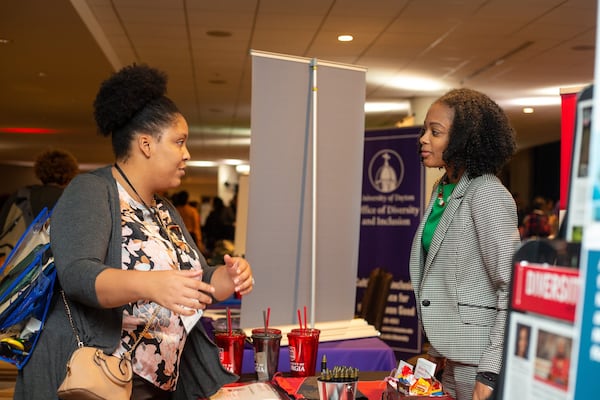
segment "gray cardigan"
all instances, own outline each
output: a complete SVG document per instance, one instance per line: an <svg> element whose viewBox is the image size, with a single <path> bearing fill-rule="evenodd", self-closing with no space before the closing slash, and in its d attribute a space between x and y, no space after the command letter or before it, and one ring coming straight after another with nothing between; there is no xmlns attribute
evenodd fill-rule
<svg viewBox="0 0 600 400"><path fill-rule="evenodd" d="M116 349L121 336L123 307L108 309L100 307L95 289L95 281L98 274L107 268L121 268L121 220L119 198L116 182L112 176L111 167L108 166L91 172L78 175L65 190L52 213L51 222L51 242L59 283L68 297L76 326L85 345L98 347L110 354ZM76 347L76 341L60 296L56 289L47 320L34 352L26 365L18 374L14 399L56 399L56 390L64 378L66 362ZM196 399L214 394L222 385L235 381L236 377L225 370L219 362L218 349L205 333L202 323L198 323L189 335L181 357L179 381L173 399ZM183 228L184 224L172 205L166 199L164 202L175 222ZM203 280L209 282L216 267L209 267L201 256L204 271ZM187 230L183 229L188 244L194 243Z"/></svg>

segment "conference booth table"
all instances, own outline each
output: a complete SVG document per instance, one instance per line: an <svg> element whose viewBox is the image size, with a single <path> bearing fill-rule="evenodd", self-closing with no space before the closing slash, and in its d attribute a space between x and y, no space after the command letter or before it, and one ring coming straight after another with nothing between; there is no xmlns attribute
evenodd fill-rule
<svg viewBox="0 0 600 400"><path fill-rule="evenodd" d="M328 367L339 366L349 366L357 368L361 371L390 371L396 368L398 364L393 350L383 341L377 337L372 337L338 340L319 341L316 370L318 371L322 357L326 355ZM205 313L201 320L209 336L214 337L215 326L219 329L224 329L225 318L222 312L225 308L230 308L234 316L232 326L239 329L239 310L240 300L231 298L209 308L217 313ZM249 340L245 345L242 366L242 374L254 373L254 351L252 345ZM278 370L285 373L290 371L289 349L287 345L287 340L282 340L279 357Z"/></svg>
<svg viewBox="0 0 600 400"><path fill-rule="evenodd" d="M398 366L393 351L385 342L376 337L324 342L319 342L317 361L317 372L319 369L320 361L325 354L328 366L349 366L360 369L358 371L390 371ZM254 351L249 342L245 347L242 366L242 374L254 373ZM281 372L290 372L290 365L289 350L288 346L281 346L280 351L278 369Z"/></svg>

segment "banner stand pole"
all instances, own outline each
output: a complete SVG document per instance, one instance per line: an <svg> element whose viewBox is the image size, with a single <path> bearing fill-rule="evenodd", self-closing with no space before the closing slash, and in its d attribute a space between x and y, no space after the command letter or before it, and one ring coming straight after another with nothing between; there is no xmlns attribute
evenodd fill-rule
<svg viewBox="0 0 600 400"><path fill-rule="evenodd" d="M314 328L315 322L316 292L316 277L317 223L317 97L317 61L314 57L310 63L312 78L312 130L313 134L312 147L312 231L311 235L312 239L311 248L311 287L310 310L310 320L311 328Z"/></svg>

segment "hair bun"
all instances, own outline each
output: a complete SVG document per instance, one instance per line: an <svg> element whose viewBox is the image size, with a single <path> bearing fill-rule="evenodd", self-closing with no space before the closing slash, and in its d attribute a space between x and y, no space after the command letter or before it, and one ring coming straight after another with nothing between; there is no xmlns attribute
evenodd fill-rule
<svg viewBox="0 0 600 400"><path fill-rule="evenodd" d="M94 116L100 133L105 136L111 135L113 131L125 125L141 110L149 103L166 95L167 81L167 75L161 71L143 64L141 65L132 64L123 68L102 83L94 102Z"/></svg>

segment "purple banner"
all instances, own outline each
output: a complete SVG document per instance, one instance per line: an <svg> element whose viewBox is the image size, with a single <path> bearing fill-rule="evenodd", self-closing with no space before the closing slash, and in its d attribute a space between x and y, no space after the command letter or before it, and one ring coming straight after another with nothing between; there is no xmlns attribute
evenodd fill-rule
<svg viewBox="0 0 600 400"><path fill-rule="evenodd" d="M395 352L399 359L404 359L421 352L421 338L408 266L412 240L422 216L422 211L425 175L419 156L417 145L421 127L410 127L366 132L364 148L364 169L362 187L361 218L357 289L357 308L368 284L369 273L377 267L393 274L393 280L388 297L380 336Z"/></svg>

